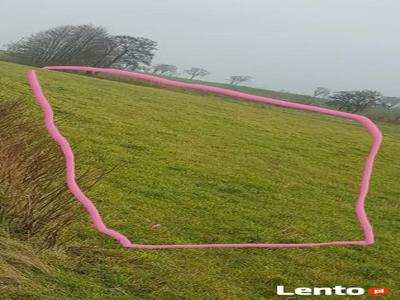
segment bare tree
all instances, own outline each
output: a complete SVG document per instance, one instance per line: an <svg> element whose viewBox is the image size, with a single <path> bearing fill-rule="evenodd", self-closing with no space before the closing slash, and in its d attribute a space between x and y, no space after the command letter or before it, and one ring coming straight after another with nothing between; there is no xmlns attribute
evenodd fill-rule
<svg viewBox="0 0 400 300"><path fill-rule="evenodd" d="M252 80L253 78L250 76L244 76L237 75L233 76L230 76L229 81L230 79L230 85L237 85L244 82L248 82Z"/></svg>
<svg viewBox="0 0 400 300"><path fill-rule="evenodd" d="M156 64L158 65L154 65L152 69L153 70L153 74L157 74L162 75L168 74L171 75L176 73L178 69L176 66L167 64Z"/></svg>
<svg viewBox="0 0 400 300"><path fill-rule="evenodd" d="M376 91L366 90L360 91L342 91L334 93L330 98L329 104L330 103L338 108L338 110L347 112L354 113L360 112L366 109L367 107L379 105L383 105L382 97L381 93Z"/></svg>
<svg viewBox="0 0 400 300"><path fill-rule="evenodd" d="M157 46L157 43L149 39L141 37L133 37L125 35L119 35L115 36L111 36L109 41L107 54L96 64L103 67L114 67L120 69L136 70L141 66L150 66Z"/></svg>
<svg viewBox="0 0 400 300"><path fill-rule="evenodd" d="M9 44L8 50L11 54L14 60L21 63L37 66L70 64L93 65L99 58L103 56L109 40L109 36L106 30L101 27L95 27L88 25L83 25L79 26L61 26L40 32L10 45Z"/></svg>
<svg viewBox="0 0 400 300"><path fill-rule="evenodd" d="M104 27L96 27L89 25L80 25L76 26L68 25L66 26L60 26L43 31L21 40L8 46L8 51L15 62L42 67L46 65L77 65L107 67L114 67L124 69L136 69L140 64L150 65L154 55L153 51L156 49L156 42L145 38L125 36L110 36Z"/></svg>
<svg viewBox="0 0 400 300"><path fill-rule="evenodd" d="M325 98L329 97L329 96L331 92L331 90L327 88L321 87L317 87L314 91L313 96L316 97L320 97Z"/></svg>
<svg viewBox="0 0 400 300"><path fill-rule="evenodd" d="M195 67L191 67L193 68L183 71L189 75L191 80L197 77L203 77L209 75L210 73L206 70L202 68Z"/></svg>

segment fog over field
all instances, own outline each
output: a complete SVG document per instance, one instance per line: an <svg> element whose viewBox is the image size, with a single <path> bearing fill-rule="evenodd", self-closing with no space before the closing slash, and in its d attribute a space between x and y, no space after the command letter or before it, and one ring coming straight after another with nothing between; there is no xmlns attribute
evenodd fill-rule
<svg viewBox="0 0 400 300"><path fill-rule="evenodd" d="M114 33L148 37L160 43L154 63L176 64L181 70L194 66L204 67L212 73L206 80L225 81L229 75L253 75L252 86L310 94L316 86L325 86L334 90L375 89L389 96L400 96L400 59L399 18L400 4L398 0L204 0L166 0L160 1L138 0L84 0L55 1L47 0L0 0L0 41L2 45L43 29L59 25L72 24L91 24L104 26Z"/></svg>

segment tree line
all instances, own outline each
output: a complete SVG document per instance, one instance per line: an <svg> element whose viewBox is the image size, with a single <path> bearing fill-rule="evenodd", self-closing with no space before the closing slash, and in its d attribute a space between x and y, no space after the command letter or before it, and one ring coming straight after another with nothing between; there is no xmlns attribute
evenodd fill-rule
<svg viewBox="0 0 400 300"><path fill-rule="evenodd" d="M175 65L167 64L161 64L151 65L157 49L157 42L145 37L137 37L126 35L112 35L103 27L98 27L90 25L67 25L51 28L21 39L7 46L7 60L18 63L40 67L51 65L73 65L98 67L147 72L159 75L178 76L178 69ZM329 89L322 87L317 87L314 92L313 96L325 99L339 110L354 113L359 113L372 106L380 106L390 109L400 106L400 99L395 97L383 97L381 93L372 90L352 91L341 91L333 93ZM191 80L210 75L209 71L200 67L193 67L183 71ZM252 80L252 76L242 75L233 75L228 78L228 84L235 86Z"/></svg>
<svg viewBox="0 0 400 300"><path fill-rule="evenodd" d="M178 70L177 66L168 64L158 64L151 67L146 70L158 75L163 75L178 76ZM202 77L210 75L209 71L205 69L197 67L192 67L192 68L184 70L184 73L188 75L191 80L195 79L199 77ZM238 85L245 82L249 82L253 79L251 76L243 75L233 75L228 78L228 84L233 85Z"/></svg>
<svg viewBox="0 0 400 300"><path fill-rule="evenodd" d="M18 63L40 67L52 65L74 65L109 68L113 68L125 70L150 72L160 75L173 75L177 74L177 67L169 64L159 64L152 66L152 62L157 48L157 42L147 38L141 37L135 37L127 35L112 35L103 27L98 27L90 25L68 25L56 27L31 35L7 46L8 59ZM184 71L188 75L190 79L207 76L211 73L207 70L199 67L193 67ZM251 80L251 76L239 76L235 75L230 77L229 81L231 85L237 85Z"/></svg>

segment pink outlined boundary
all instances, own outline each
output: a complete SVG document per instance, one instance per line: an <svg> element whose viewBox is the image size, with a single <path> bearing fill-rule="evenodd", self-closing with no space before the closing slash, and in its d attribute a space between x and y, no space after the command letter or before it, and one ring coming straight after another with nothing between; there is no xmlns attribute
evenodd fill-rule
<svg viewBox="0 0 400 300"><path fill-rule="evenodd" d="M365 162L359 195L356 202L356 214L364 234L364 241L339 241L315 243L301 243L279 244L258 243L242 244L196 244L152 245L137 244L133 243L124 235L114 230L107 228L102 219L99 212L96 207L92 202L80 189L75 178L75 165L74 154L67 140L59 131L54 122L54 115L51 107L43 92L35 71L28 71L27 76L28 80L35 98L44 113L45 126L51 136L61 148L65 158L66 170L66 182L68 187L77 200L81 203L89 214L94 227L100 232L116 240L125 248L149 249L176 248L282 248L305 247L314 247L330 245L352 245L365 246L374 243L374 236L373 229L367 217L364 206L365 200L369 190L370 180L372 173L374 161L382 142L382 135L378 127L368 118L360 115L352 114L329 109L268 98L211 86L179 82L144 74L119 70L111 69L75 66L53 66L49 67L44 67L45 70L66 70L99 72L135 78L160 84L170 86L204 91L236 97L247 100L302 110L310 111L355 120L368 129L373 138L373 143L368 156Z"/></svg>

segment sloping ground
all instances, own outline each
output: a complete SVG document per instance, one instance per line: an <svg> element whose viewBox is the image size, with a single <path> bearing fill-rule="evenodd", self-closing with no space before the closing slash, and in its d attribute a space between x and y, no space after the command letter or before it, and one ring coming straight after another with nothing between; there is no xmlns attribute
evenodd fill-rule
<svg viewBox="0 0 400 300"><path fill-rule="evenodd" d="M45 92L55 110L57 125L70 141L76 154L78 172L82 172L89 166L99 170L116 169L98 185L88 192L110 228L119 230L138 243L182 243L311 242L335 240L361 240L362 236L353 210L363 163L371 138L361 126L352 122L320 115L241 101L219 96L182 93L172 90L129 84L54 72L38 72ZM315 249L187 250L147 251L123 250L113 241L92 230L86 217L76 225L63 255L70 257L62 266L57 265L50 271L42 270L30 275L41 288L42 295L60 294L70 298L152 299L272 299L277 283L288 287L341 285L364 286L384 286L395 289L395 281L400 275L398 269L400 239L395 235L399 228L398 206L400 169L396 164L400 147L400 127L380 123L384 135L384 146L377 162L370 195L367 200L367 210L377 235L377 244L369 247L331 247ZM42 116L35 104L24 76L29 67L0 63L0 99L17 98L22 100L35 119L41 120ZM20 290L29 293L28 286Z"/></svg>
<svg viewBox="0 0 400 300"><path fill-rule="evenodd" d="M293 102L316 105L321 106L327 106L326 100L319 98L287 92L281 91L276 91L249 87L241 85L235 86L227 84L221 83L212 82L201 80L191 80L183 77L161 76L164 78L182 82L202 84L224 88L266 97L274 98L288 101ZM102 73L104 74L96 74L97 77L106 79L118 81L122 82L133 83L137 85L154 86L153 84L134 79L133 78L121 77ZM197 93L193 91L189 91L192 93Z"/></svg>
<svg viewBox="0 0 400 300"><path fill-rule="evenodd" d="M282 91L269 90L244 86L241 85L237 86L233 86L228 84L204 81L202 80L192 80L180 77L162 76L165 78L177 81L180 81L189 83L204 84L242 92L265 97L272 98L298 103L306 104L334 109L336 108L331 105L327 99L298 94ZM379 106L372 106L363 111L362 114L376 121L396 124L400 124L400 106L389 110L386 108ZM122 82L131 83L137 85L154 87L154 84L130 78L115 76L108 74L96 74L95 77ZM199 93L191 90L182 91L181 89L180 92L187 92L193 94ZM172 90L169 88L163 87L163 88Z"/></svg>

